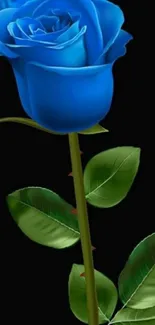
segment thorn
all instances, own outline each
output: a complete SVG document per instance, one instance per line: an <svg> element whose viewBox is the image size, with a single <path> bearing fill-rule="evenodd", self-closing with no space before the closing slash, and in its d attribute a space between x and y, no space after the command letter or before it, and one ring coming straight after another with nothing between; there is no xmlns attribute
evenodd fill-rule
<svg viewBox="0 0 155 325"><path fill-rule="evenodd" d="M84 272L80 274L80 277L85 277L85 272Z"/></svg>
<svg viewBox="0 0 155 325"><path fill-rule="evenodd" d="M73 176L72 172L71 172L67 175L69 176ZM80 151L80 155L84 154L82 153L84 152Z"/></svg>
<svg viewBox="0 0 155 325"><path fill-rule="evenodd" d="M71 212L72 214L77 215L77 209L72 209Z"/></svg>
<svg viewBox="0 0 155 325"><path fill-rule="evenodd" d="M96 247L92 246L92 251L96 250Z"/></svg>

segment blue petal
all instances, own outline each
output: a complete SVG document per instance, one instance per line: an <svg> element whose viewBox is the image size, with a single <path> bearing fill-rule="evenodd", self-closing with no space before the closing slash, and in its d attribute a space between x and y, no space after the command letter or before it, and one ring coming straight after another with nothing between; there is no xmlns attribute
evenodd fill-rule
<svg viewBox="0 0 155 325"><path fill-rule="evenodd" d="M85 48L84 43L84 35L86 31L86 27L83 27L79 33L74 38L67 42L53 46L47 46L45 48L45 43L40 43L40 44L44 44L44 46L39 45L39 44L38 40L37 46L32 46L32 41L30 41L30 46L23 46L17 45L7 44L7 47L15 53L20 56L25 60L29 61L34 60L38 62L38 63L55 66L74 67L81 67L86 65L86 60L87 60ZM23 40L23 43L29 42L29 40Z"/></svg>
<svg viewBox="0 0 155 325"><path fill-rule="evenodd" d="M30 39L31 33L30 26L32 25L39 29L40 28L44 29L43 25L40 22L28 17L20 19L18 19L14 22L9 23L7 28L10 34L13 38L15 42L16 45L28 45L31 41L31 37ZM25 41L28 40L28 42Z"/></svg>
<svg viewBox="0 0 155 325"><path fill-rule="evenodd" d="M63 28L65 26L69 24L69 22L73 21L71 19L71 18L70 14L67 12L65 12L59 9L55 10L51 10L49 11L48 14L49 17L50 11L51 11L52 16L54 14L56 19L57 16L57 20L54 27L55 27L55 30L59 30Z"/></svg>
<svg viewBox="0 0 155 325"><path fill-rule="evenodd" d="M11 22L9 23L7 28L10 35L14 40L15 44L17 44L18 43L19 45L18 40L22 39L22 43L25 40L29 39L28 35L26 35L26 33L20 29L17 23L15 22Z"/></svg>
<svg viewBox="0 0 155 325"><path fill-rule="evenodd" d="M7 29L7 25L12 21L12 19L17 9L13 8L10 8L2 10L0 12L0 41L5 43L9 43L13 41L12 40Z"/></svg>
<svg viewBox="0 0 155 325"><path fill-rule="evenodd" d="M9 8L0 11L0 55L3 55L9 58L15 58L19 55L15 53L12 50L7 48L4 43L10 43L13 41L7 29L7 26L10 21L11 21L13 16L16 11L16 9L14 8Z"/></svg>
<svg viewBox="0 0 155 325"><path fill-rule="evenodd" d="M55 16L47 16L43 15L39 17L35 20L39 20L42 24L48 33L52 32L52 35L53 41L60 35L70 27L70 24L67 24L63 26L60 26L60 29L57 28L57 23L59 22L59 18Z"/></svg>
<svg viewBox="0 0 155 325"><path fill-rule="evenodd" d="M54 16L50 16L43 15L39 16L36 20L38 20L42 23L46 30L46 31L51 32L51 31L53 32L52 26L56 24L55 23L58 21L58 17Z"/></svg>
<svg viewBox="0 0 155 325"><path fill-rule="evenodd" d="M77 35L78 35L78 34L80 30L79 25L79 21L76 22L71 26L66 31L62 33L61 34L56 40L56 42L60 44L66 42L67 42L73 38Z"/></svg>
<svg viewBox="0 0 155 325"><path fill-rule="evenodd" d="M35 63L26 64L26 73L28 82L29 96L31 102L32 112L32 118L42 126L55 131L64 133L73 132L77 132L90 127L97 123L105 117L109 110L111 105L113 93L113 83L112 66L111 64L98 67L76 68L70 68L50 67L39 65Z"/></svg>
<svg viewBox="0 0 155 325"><path fill-rule="evenodd" d="M47 14L49 9L49 8L56 9L58 8L65 11L68 10L73 10L81 14L81 22L80 20L81 27L85 25L87 26L87 32L85 36L87 52L88 56L88 64L90 65L94 62L96 61L99 56L103 51L103 39L101 30L98 17L95 6L91 0L62 0L48 0L41 3L34 12L33 15L36 18L41 15L43 14Z"/></svg>
<svg viewBox="0 0 155 325"><path fill-rule="evenodd" d="M1 0L0 5L0 9L3 9L12 7L16 8L14 7L19 7L24 4L27 0Z"/></svg>
<svg viewBox="0 0 155 325"><path fill-rule="evenodd" d="M12 2L14 5L14 7L18 7L16 8L20 7L25 4L28 0L12 0Z"/></svg>
<svg viewBox="0 0 155 325"><path fill-rule="evenodd" d="M14 16L14 20L16 20L16 19L30 16L31 17L34 11L40 3L42 3L43 0L30 0L25 2L22 6L18 8Z"/></svg>
<svg viewBox="0 0 155 325"><path fill-rule="evenodd" d="M27 115L32 118L32 110L30 104L30 100L28 90L28 86L27 77L25 71L25 65L23 60L19 58L11 61L13 70L16 80L18 91L21 102L22 105Z"/></svg>
<svg viewBox="0 0 155 325"><path fill-rule="evenodd" d="M69 41L73 42L75 37L76 38L77 38L80 32L79 23L79 21L78 21L73 24L73 25L62 29L62 30L56 32L48 33L47 33L43 35L33 35L33 37L31 37L34 41L38 40L41 43L47 44L48 41L48 46L53 45L49 43L54 42L53 46L55 46L58 44L60 44L62 48L64 46L63 42L64 43L68 42L68 46L69 45Z"/></svg>
<svg viewBox="0 0 155 325"><path fill-rule="evenodd" d="M69 26L65 26L62 30L56 31L57 32L45 33L44 35L42 34L38 34L40 33L31 36L31 39L35 41L40 41L38 42L43 43L45 44L49 43L48 45L50 46L50 43L55 43L60 35L64 33L67 29L68 31Z"/></svg>
<svg viewBox="0 0 155 325"><path fill-rule="evenodd" d="M10 59L13 59L18 57L19 55L6 46L5 44L0 41L0 56L4 56Z"/></svg>
<svg viewBox="0 0 155 325"><path fill-rule="evenodd" d="M39 28L44 30L44 28L40 21L35 20L31 18L24 18L16 20L16 22L11 22L8 26L8 30L10 34L14 39L16 45L32 46L37 45L38 41L39 41L40 45L43 45L54 46L57 44L61 44L61 48L64 45L60 43L63 43L71 41L73 43L74 39L79 37L80 30L79 25L79 21L76 21L72 26L68 26L59 31L55 32L47 33L43 31L41 32L43 33L33 33L33 35L31 35L30 28L30 24L31 26L33 22L34 27L39 29ZM54 44L50 44L54 42L56 43Z"/></svg>
<svg viewBox="0 0 155 325"><path fill-rule="evenodd" d="M40 45L45 45L49 46L56 45L57 38L65 31L68 29L68 26L63 29L63 30L55 32L47 33L43 34L39 33L31 36L31 39L33 42L34 40L37 46L37 41L38 43L39 41Z"/></svg>
<svg viewBox="0 0 155 325"><path fill-rule="evenodd" d="M100 24L102 31L103 35L104 47L104 55L110 47L114 42L117 37L124 22L124 15L121 9L116 5L108 1L104 0L93 0L94 3L96 7L98 13Z"/></svg>
<svg viewBox="0 0 155 325"><path fill-rule="evenodd" d="M37 28L44 29L43 25L41 24L42 23L34 19L29 17L24 17L26 18L18 19L17 18L16 23L18 27L21 31L23 33L28 35L32 33L31 32L29 26L31 25L34 27L32 28L39 29Z"/></svg>
<svg viewBox="0 0 155 325"><path fill-rule="evenodd" d="M117 38L114 43L110 48L109 50L106 54L105 59L106 63L110 63L114 62L120 57L125 55L126 53L126 47L125 47L128 42L133 39L132 35L127 32L123 30L121 30Z"/></svg>

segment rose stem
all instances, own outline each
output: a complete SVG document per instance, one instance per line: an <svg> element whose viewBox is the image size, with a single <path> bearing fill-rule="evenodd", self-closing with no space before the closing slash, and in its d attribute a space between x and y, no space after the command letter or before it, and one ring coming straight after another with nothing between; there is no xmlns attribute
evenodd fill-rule
<svg viewBox="0 0 155 325"><path fill-rule="evenodd" d="M72 170L74 182L74 186L76 199L76 203L80 233L83 257L85 270L86 290L87 301L88 315L88 319L89 325L99 325L98 316L98 308L96 288L95 284L94 267L91 241L89 224L87 210L87 206L85 198L84 186L83 179L83 175L81 159L79 143L78 134L76 133L69 133L69 139L70 151L72 166Z"/></svg>

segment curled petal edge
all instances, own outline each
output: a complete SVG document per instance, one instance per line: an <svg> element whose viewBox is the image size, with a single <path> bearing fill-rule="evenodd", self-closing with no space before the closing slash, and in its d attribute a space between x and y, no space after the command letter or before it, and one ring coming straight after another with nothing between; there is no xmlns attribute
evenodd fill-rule
<svg viewBox="0 0 155 325"><path fill-rule="evenodd" d="M38 63L34 61L29 61L28 64L33 65L34 65L41 68L45 70L45 71L52 72L62 75L77 75L77 76L81 75L87 76L91 75L96 74L102 70L107 69L109 65L109 68L112 67L114 62L102 65L91 66L79 67L66 67L52 66L48 66L41 64Z"/></svg>

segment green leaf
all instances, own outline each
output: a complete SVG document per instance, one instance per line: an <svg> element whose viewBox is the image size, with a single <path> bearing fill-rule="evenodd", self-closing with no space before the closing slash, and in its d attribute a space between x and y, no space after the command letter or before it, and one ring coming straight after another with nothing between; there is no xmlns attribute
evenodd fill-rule
<svg viewBox="0 0 155 325"><path fill-rule="evenodd" d="M155 306L155 233L152 234L139 243L133 251L128 260L123 270L120 275L119 280L119 292L120 298L125 305L131 308L140 309L150 308Z"/></svg>
<svg viewBox="0 0 155 325"><path fill-rule="evenodd" d="M21 230L27 236L32 240L42 245L43 245L59 249L65 248L71 246L77 242L80 238L80 234L78 226L78 221L76 217L72 212L73 207L67 203L55 193L47 189L38 187L28 187L16 191L8 195L7 200L8 206L11 214Z"/></svg>
<svg viewBox="0 0 155 325"><path fill-rule="evenodd" d="M88 135L97 134L102 133L109 132L108 130L104 128L99 124L96 125L90 128L83 131L80 131L79 134Z"/></svg>
<svg viewBox="0 0 155 325"><path fill-rule="evenodd" d="M101 208L107 208L112 207L121 202L125 198L131 187L138 170L140 158L140 149L133 147L118 147L100 153L93 157L88 163L85 169L84 174L84 182L86 198L89 203L94 206Z"/></svg>
<svg viewBox="0 0 155 325"><path fill-rule="evenodd" d="M80 276L84 271L84 265L73 264L73 266L69 278L69 297L70 307L74 315L81 321L85 323L88 323L87 303L86 299L85 276ZM107 322L111 317L115 309L117 302L118 297L116 288L115 287L111 280L110 280L105 276L101 273L95 269L95 277L98 302L99 320L99 324L103 324Z"/></svg>
<svg viewBox="0 0 155 325"><path fill-rule="evenodd" d="M9 122L17 123L32 127L45 132L48 133L56 135L64 135L63 133L59 133L52 131L51 131L47 129L42 127L38 124L32 120L28 118L13 117L9 117L7 118L2 118L0 119L0 123Z"/></svg>
<svg viewBox="0 0 155 325"><path fill-rule="evenodd" d="M111 322L109 323L111 324L130 325L154 325L155 323L155 308L151 308L143 310L134 310L129 308L125 308L118 312Z"/></svg>

